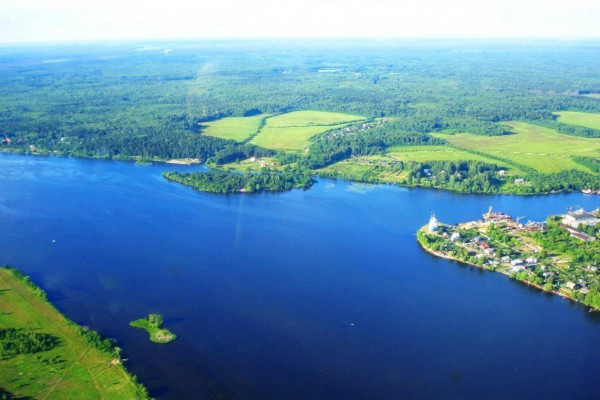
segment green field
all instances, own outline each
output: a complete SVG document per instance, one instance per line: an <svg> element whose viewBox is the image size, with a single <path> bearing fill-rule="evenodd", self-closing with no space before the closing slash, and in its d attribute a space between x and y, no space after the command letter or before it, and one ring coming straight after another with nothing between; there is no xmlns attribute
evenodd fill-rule
<svg viewBox="0 0 600 400"><path fill-rule="evenodd" d="M595 129L600 129L600 113L590 113L580 112L565 111L553 113L558 116L558 121L566 124L583 126L584 127Z"/></svg>
<svg viewBox="0 0 600 400"><path fill-rule="evenodd" d="M257 132L260 127L261 121L269 114L263 114L250 117L228 117L221 119L204 123L201 125L205 126L202 132L204 135L226 139L234 140L238 142L242 142Z"/></svg>
<svg viewBox="0 0 600 400"><path fill-rule="evenodd" d="M404 161L426 162L433 161L479 161L494 164L503 164L496 160L477 154L470 153L470 152L446 146L441 145L439 146L395 146L387 149L386 154L397 160Z"/></svg>
<svg viewBox="0 0 600 400"><path fill-rule="evenodd" d="M595 93L591 94L585 94L581 96L597 99L600 99L600 94L598 93Z"/></svg>
<svg viewBox="0 0 600 400"><path fill-rule="evenodd" d="M512 127L515 134L503 136L484 136L465 133L455 135L435 134L434 136L441 138L458 147L489 154L512 162L530 167L542 173L555 173L565 170L576 169L591 172L590 170L574 161L571 157L578 156L600 158L600 139L583 138L561 134L552 129L520 122L509 122L505 124Z"/></svg>
<svg viewBox="0 0 600 400"><path fill-rule="evenodd" d="M89 345L79 333L76 325L70 322L45 300L37 295L8 269L0 267L0 329L21 329L25 332L37 332L51 335L59 339L58 346L45 351L0 357L0 387L18 397L42 399L129 399L146 398L136 386L131 375L118 363L112 363L113 357Z"/></svg>
<svg viewBox="0 0 600 400"><path fill-rule="evenodd" d="M271 117L266 120L266 126L251 141L251 143L262 147L280 150L301 150L308 146L310 137L323 132L343 126L348 123L365 119L359 116L341 113L336 113L317 111L296 111Z"/></svg>

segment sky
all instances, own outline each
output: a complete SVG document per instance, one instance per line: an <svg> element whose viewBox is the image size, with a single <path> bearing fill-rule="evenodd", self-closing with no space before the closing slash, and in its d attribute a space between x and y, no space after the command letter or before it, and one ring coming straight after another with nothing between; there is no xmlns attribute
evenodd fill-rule
<svg viewBox="0 0 600 400"><path fill-rule="evenodd" d="M293 0L11 0L0 0L0 42L38 42L148 39L289 38L557 38L562 39L585 38L600 38L600 0Z"/></svg>

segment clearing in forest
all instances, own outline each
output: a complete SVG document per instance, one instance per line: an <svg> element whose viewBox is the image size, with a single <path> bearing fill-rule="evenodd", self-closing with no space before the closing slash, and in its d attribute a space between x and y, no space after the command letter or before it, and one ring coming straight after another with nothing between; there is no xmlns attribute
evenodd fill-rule
<svg viewBox="0 0 600 400"><path fill-rule="evenodd" d="M471 153L467 151L447 146L438 145L432 146L394 146L387 149L386 154L395 159L401 161L429 162L432 161L479 161L491 164L496 164L503 165L499 161L477 154Z"/></svg>
<svg viewBox="0 0 600 400"><path fill-rule="evenodd" d="M552 129L522 122L507 122L506 125L510 126L515 134L502 136L486 136L464 133L454 135L436 134L434 136L441 138L453 145L468 150L472 150L500 158L504 160L529 167L543 173L554 173L574 169L591 172L588 168L576 162L573 158L575 156L600 158L600 138L585 138L561 134Z"/></svg>
<svg viewBox="0 0 600 400"><path fill-rule="evenodd" d="M555 115L558 115L558 121L566 124L582 126L587 128L596 129L600 130L600 113L573 112L573 111L554 112Z"/></svg>
<svg viewBox="0 0 600 400"><path fill-rule="evenodd" d="M262 147L280 150L301 150L308 146L311 137L329 130L339 128L349 123L361 121L364 117L349 114L306 110L308 111L298 111L277 115L266 119L266 124L260 131L251 141L251 143Z"/></svg>
<svg viewBox="0 0 600 400"><path fill-rule="evenodd" d="M261 114L256 116L244 117L228 117L213 121L202 123L205 128L203 129L202 134L220 138L234 140L238 142L243 142L258 131L261 127L261 123L264 118L269 116L269 114Z"/></svg>

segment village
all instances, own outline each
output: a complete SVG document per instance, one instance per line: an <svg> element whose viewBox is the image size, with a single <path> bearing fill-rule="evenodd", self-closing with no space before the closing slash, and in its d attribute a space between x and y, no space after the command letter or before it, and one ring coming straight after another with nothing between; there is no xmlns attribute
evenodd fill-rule
<svg viewBox="0 0 600 400"><path fill-rule="evenodd" d="M494 212L491 207L482 216L481 220L466 222L453 225L442 224L432 213L429 223L420 229L417 235L420 244L427 251L437 256L462 262L482 268L502 273L510 277L563 297L579 301L596 309L600 306L598 291L600 284L598 269L600 262L600 208L590 212L581 209L571 210L563 215L550 217L545 221L532 221L522 222L524 217L515 218L502 212Z"/></svg>

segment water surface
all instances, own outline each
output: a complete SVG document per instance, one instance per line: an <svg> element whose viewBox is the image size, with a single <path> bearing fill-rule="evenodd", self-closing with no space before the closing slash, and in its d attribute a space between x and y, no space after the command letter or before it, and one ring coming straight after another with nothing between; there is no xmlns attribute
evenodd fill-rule
<svg viewBox="0 0 600 400"><path fill-rule="evenodd" d="M322 179L311 190L259 195L218 195L201 193L161 178L161 171L200 168L168 165L139 166L132 163L9 155L0 155L0 262L18 266L49 291L50 299L70 318L118 339L129 357L128 367L161 399L217 397L279 399L440 398L598 398L600 391L600 318L583 307L533 289L500 275L429 256L418 247L413 233L435 212L440 220L450 223L479 218L489 206L528 219L543 219L548 214L566 211L568 206L599 207L600 197L579 194L527 197L466 195L382 185L366 185ZM150 342L144 332L128 327L128 322L152 312L162 312L169 328L180 336L175 342L160 347Z"/></svg>

